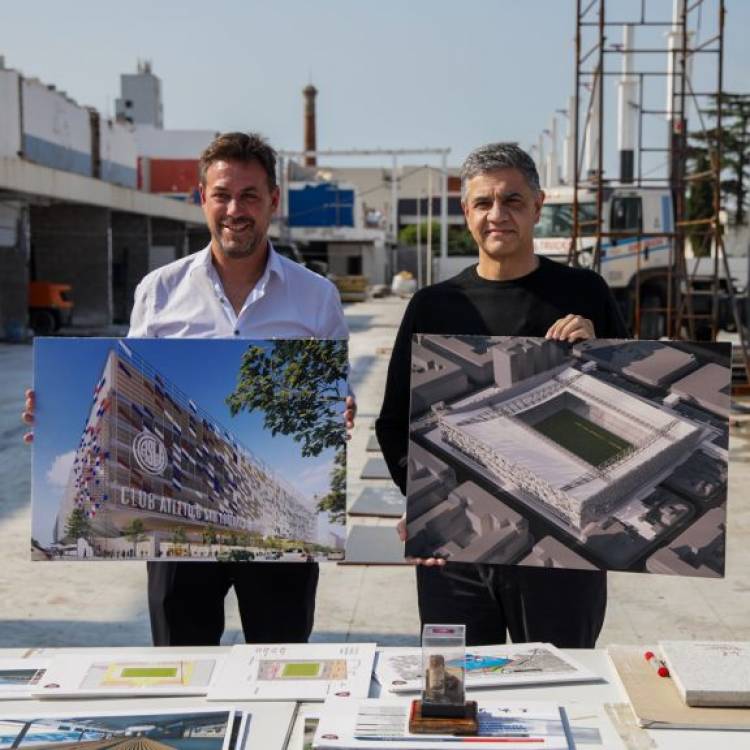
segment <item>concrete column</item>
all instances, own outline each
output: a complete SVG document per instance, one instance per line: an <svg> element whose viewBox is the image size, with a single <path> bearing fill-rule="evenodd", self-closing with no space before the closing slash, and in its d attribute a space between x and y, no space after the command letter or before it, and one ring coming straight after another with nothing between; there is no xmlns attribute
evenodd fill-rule
<svg viewBox="0 0 750 750"><path fill-rule="evenodd" d="M80 326L106 326L112 322L112 254L109 209L77 204L56 204L49 206L32 206L30 223L31 251L37 280L72 284L74 301L73 324Z"/></svg>
<svg viewBox="0 0 750 750"><path fill-rule="evenodd" d="M112 241L112 280L113 318L115 323L128 324L132 308L135 288L149 270L149 251L151 244L151 219L147 216L113 211L111 217Z"/></svg>
<svg viewBox="0 0 750 750"><path fill-rule="evenodd" d="M14 341L24 340L28 334L28 206L20 204L0 204L0 339Z"/></svg>

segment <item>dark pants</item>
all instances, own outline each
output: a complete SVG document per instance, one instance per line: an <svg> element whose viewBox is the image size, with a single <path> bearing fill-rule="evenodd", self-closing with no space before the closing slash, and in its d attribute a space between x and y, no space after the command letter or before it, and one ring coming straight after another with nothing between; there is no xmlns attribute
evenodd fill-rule
<svg viewBox="0 0 750 750"><path fill-rule="evenodd" d="M477 646L506 643L506 629L513 642L548 642L560 648L593 648L604 621L607 591L606 573L597 571L566 570L520 566L478 565L458 563L449 564L444 567L417 567L418 603L421 623L466 624L467 645Z"/></svg>
<svg viewBox="0 0 750 750"><path fill-rule="evenodd" d="M307 641L313 626L316 590L319 574L318 565L313 563L255 563L249 562L227 563L189 562L148 562L148 595L153 644L159 646L219 645L224 628L224 599L231 586L235 587L245 640L249 643L302 643Z"/></svg>

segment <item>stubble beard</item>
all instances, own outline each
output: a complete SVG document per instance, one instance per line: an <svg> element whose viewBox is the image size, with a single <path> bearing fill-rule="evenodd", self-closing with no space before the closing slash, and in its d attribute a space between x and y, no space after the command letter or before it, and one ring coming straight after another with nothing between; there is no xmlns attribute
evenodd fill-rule
<svg viewBox="0 0 750 750"><path fill-rule="evenodd" d="M239 245L234 245L228 246L223 242L221 234L221 227L214 233L213 238L221 254L230 259L242 259L250 257L265 246L265 235L255 224L251 229L250 234L246 242Z"/></svg>

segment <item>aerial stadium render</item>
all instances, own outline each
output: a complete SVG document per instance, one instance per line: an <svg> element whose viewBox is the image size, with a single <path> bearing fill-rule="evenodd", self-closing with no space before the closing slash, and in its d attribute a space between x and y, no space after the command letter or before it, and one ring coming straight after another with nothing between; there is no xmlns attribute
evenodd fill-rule
<svg viewBox="0 0 750 750"><path fill-rule="evenodd" d="M123 549L137 549L136 555L150 558L183 553L175 539L175 527L182 530L181 542L199 542L207 530L236 540L238 536L271 537L304 542L317 542L317 518L310 501L261 461L223 426L122 342L108 354L75 457L54 530L55 543L63 542L71 513L76 509L88 519L95 545L83 555L120 556ZM134 519L142 521L140 539L125 539ZM213 552L206 547L201 554L212 556Z"/></svg>
<svg viewBox="0 0 750 750"><path fill-rule="evenodd" d="M704 362L706 356L658 342L597 342L573 347L553 341L521 337L420 336L413 343L411 442L407 491L408 554L424 558L435 554L457 561L606 568L711 575L722 575L727 455L717 417L729 398L721 389L729 385L728 363ZM655 552L682 528L700 530L692 546L707 553L694 555L696 564L668 564ZM699 464L706 470L686 480L688 471ZM715 507L710 523L697 521Z"/></svg>

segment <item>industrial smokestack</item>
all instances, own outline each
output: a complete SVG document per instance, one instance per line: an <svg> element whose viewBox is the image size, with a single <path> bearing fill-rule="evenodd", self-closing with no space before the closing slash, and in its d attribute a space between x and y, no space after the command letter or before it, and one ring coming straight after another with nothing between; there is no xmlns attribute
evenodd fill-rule
<svg viewBox="0 0 750 750"><path fill-rule="evenodd" d="M564 141L564 154L563 169L564 181L566 185L573 185L575 178L575 141L576 96L570 96L569 100L567 113L568 119L566 134Z"/></svg>
<svg viewBox="0 0 750 750"><path fill-rule="evenodd" d="M316 141L316 106L315 102L318 91L311 83L303 89L303 95L305 100L304 111L304 150L308 152L317 150ZM316 155L306 155L303 163L307 166L317 166Z"/></svg>
<svg viewBox="0 0 750 750"><path fill-rule="evenodd" d="M633 37L633 28L629 25L623 25L622 59L622 74L618 84L618 148L620 155L620 181L625 184L634 182L634 157L635 135L637 127L637 79L632 75L633 67L632 59Z"/></svg>

